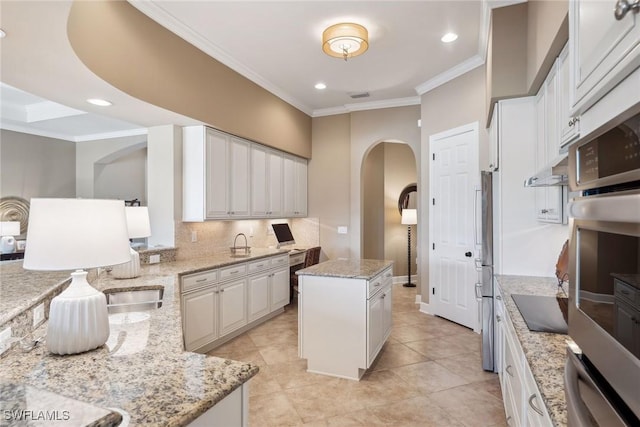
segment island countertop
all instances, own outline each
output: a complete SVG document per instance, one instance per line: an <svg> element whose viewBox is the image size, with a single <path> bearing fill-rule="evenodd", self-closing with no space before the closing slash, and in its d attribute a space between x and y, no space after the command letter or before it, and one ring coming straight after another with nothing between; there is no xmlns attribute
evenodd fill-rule
<svg viewBox="0 0 640 427"><path fill-rule="evenodd" d="M101 291L127 290L164 287L163 303L160 308L143 312L113 314L109 315L110 335L105 346L81 354L61 356L49 353L43 343L29 352L23 352L19 347L0 358L0 383L5 384L22 384L107 409L115 409L131 417L130 425L150 424L168 426L185 425L206 411L256 374L259 368L255 365L184 351L181 321L180 279L183 275L279 254L287 251L266 249L253 251L249 257L235 258L227 254L182 261L143 265L141 277L133 279L118 280L103 272L90 284ZM11 264L10 269L15 275L15 286L20 286L32 276L26 270L22 277ZM34 338L46 332L46 323L33 333ZM53 283L60 283L60 275L56 272L51 278ZM37 275L38 280L45 280L46 276ZM3 289L11 285L3 282ZM65 281L58 286L67 286ZM51 291L48 285L44 290ZM67 408L50 408L63 410Z"/></svg>
<svg viewBox="0 0 640 427"><path fill-rule="evenodd" d="M348 260L329 260L304 269L298 270L295 274L300 275L335 277L370 280L384 270L393 265L393 261L383 260L357 259L350 259Z"/></svg>
<svg viewBox="0 0 640 427"><path fill-rule="evenodd" d="M556 296L558 289L556 278L503 275L496 277L503 295L503 300L528 364L553 422L557 426L565 426L567 422L566 401L564 391L564 371L567 343L572 342L571 338L567 335L542 332L533 332L529 330L511 295L518 294Z"/></svg>

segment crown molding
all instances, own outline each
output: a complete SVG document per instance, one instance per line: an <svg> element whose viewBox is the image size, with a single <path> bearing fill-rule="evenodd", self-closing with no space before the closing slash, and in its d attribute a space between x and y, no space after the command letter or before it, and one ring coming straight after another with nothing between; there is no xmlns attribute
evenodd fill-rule
<svg viewBox="0 0 640 427"><path fill-rule="evenodd" d="M174 16L159 5L160 2L153 2L149 0L128 0L128 2L141 12L156 22L213 58L261 87L276 96L308 115L312 115L312 109L306 105L291 96L278 86L272 83L242 63L233 58L230 54L216 45L210 42L200 34L184 24Z"/></svg>
<svg viewBox="0 0 640 427"><path fill-rule="evenodd" d="M0 122L0 129L49 138L72 142L83 142L106 139L143 135L147 134L148 130L145 128L139 128L130 130L109 132L77 136L56 132L47 131L25 126L2 122Z"/></svg>
<svg viewBox="0 0 640 427"><path fill-rule="evenodd" d="M348 113L358 111L373 110L378 109L399 107L416 105L420 105L421 101L420 96L415 96L413 97L399 98L368 102L344 104L343 106L314 110L312 116L313 117L318 117L334 115Z"/></svg>
<svg viewBox="0 0 640 427"><path fill-rule="evenodd" d="M416 91L420 96L456 78L484 64L485 62L480 55L474 55L474 56L462 62L448 70L421 84L415 88Z"/></svg>

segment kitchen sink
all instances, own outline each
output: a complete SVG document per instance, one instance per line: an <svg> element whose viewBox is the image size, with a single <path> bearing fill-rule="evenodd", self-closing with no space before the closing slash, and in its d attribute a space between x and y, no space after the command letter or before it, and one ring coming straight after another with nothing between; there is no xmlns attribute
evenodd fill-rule
<svg viewBox="0 0 640 427"><path fill-rule="evenodd" d="M109 314L139 311L144 311L156 309L161 307L164 291L164 287L160 286L156 288L148 288L137 290L129 290L125 291L116 289L104 291L107 299L107 308Z"/></svg>

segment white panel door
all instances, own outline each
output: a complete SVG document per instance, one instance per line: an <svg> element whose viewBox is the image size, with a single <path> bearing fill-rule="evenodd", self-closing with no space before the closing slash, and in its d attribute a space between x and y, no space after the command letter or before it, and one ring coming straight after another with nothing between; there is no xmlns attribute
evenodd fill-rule
<svg viewBox="0 0 640 427"><path fill-rule="evenodd" d="M269 313L270 311L269 288L270 273L265 273L261 275L250 277L248 284L248 321L250 322L259 318Z"/></svg>
<svg viewBox="0 0 640 427"><path fill-rule="evenodd" d="M475 330L479 330L479 304L475 296L475 285L477 277L474 261L474 255L476 250L474 234L474 212L475 191L479 184L478 147L478 124L474 123L429 137L431 154L430 181L431 198L430 209L430 227L431 253L429 266L431 295L429 301L433 308L433 313Z"/></svg>
<svg viewBox="0 0 640 427"><path fill-rule="evenodd" d="M299 158L296 162L296 178L295 185L296 183L295 196L295 216L307 216L307 162Z"/></svg>
<svg viewBox="0 0 640 427"><path fill-rule="evenodd" d="M268 175L268 186L267 209L268 216L277 217L282 216L283 206L283 157L281 153L271 151L267 151Z"/></svg>
<svg viewBox="0 0 640 427"><path fill-rule="evenodd" d="M295 203L296 179L296 160L289 156L284 156L283 161L283 180L284 184L283 188L284 192L283 197L283 216L288 217L294 216L296 207Z"/></svg>
<svg viewBox="0 0 640 427"><path fill-rule="evenodd" d="M228 166L231 178L230 195L230 216L249 216L250 209L250 145L248 141L242 140L235 138L231 138L230 147L230 156L229 154L230 163Z"/></svg>
<svg viewBox="0 0 640 427"><path fill-rule="evenodd" d="M217 338L217 324L216 320L217 314L216 308L217 298L217 286L213 286L208 288L184 295L182 299L183 319L185 348L189 351L194 350L212 341Z"/></svg>
<svg viewBox="0 0 640 427"><path fill-rule="evenodd" d="M267 205L268 191L268 179L267 153L266 149L258 145L252 145L251 150L251 216L266 216L268 209Z"/></svg>
<svg viewBox="0 0 640 427"><path fill-rule="evenodd" d="M220 335L221 337L247 324L246 303L245 305L246 297L247 279L243 279L221 286L219 291Z"/></svg>
<svg viewBox="0 0 640 427"><path fill-rule="evenodd" d="M206 153L207 157L206 166L206 182L205 186L207 194L206 197L206 216L209 218L218 218L228 216L229 196L228 165L229 165L228 154L228 138L226 135L207 129L206 134Z"/></svg>

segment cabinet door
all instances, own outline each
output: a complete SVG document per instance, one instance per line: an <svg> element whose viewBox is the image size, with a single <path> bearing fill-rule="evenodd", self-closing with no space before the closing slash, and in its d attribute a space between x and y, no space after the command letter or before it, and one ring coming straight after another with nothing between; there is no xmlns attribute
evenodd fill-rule
<svg viewBox="0 0 640 427"><path fill-rule="evenodd" d="M249 277L248 282L248 321L250 322L259 318L269 313L270 311L270 304L269 287L270 273L262 273L264 274Z"/></svg>
<svg viewBox="0 0 640 427"><path fill-rule="evenodd" d="M295 182L296 178L296 162L295 158L288 156L284 156L283 161L283 183L284 181L283 190L283 213L285 217L290 217L295 215L296 205L295 196L296 186Z"/></svg>
<svg viewBox="0 0 640 427"><path fill-rule="evenodd" d="M568 45L566 45L560 54L558 60L558 116L560 132L560 145L561 151L565 149L567 145L579 136L579 121L570 114L570 109L573 104L573 88L570 71L569 52Z"/></svg>
<svg viewBox="0 0 640 427"><path fill-rule="evenodd" d="M379 292L379 293L370 298L367 303L368 309L367 340L367 352L368 358L367 367L369 367L374 360L382 343L383 336L384 320L383 322L384 312L384 300L382 296L384 292Z"/></svg>
<svg viewBox="0 0 640 427"><path fill-rule="evenodd" d="M228 167L229 163L228 142L228 136L207 128L206 133L206 182L205 186L206 190L206 218L213 218L228 217L229 192Z"/></svg>
<svg viewBox="0 0 640 427"><path fill-rule="evenodd" d="M296 163L295 194L295 216L307 216L307 162L302 159L297 159Z"/></svg>
<svg viewBox="0 0 640 427"><path fill-rule="evenodd" d="M500 106L499 102L495 104L491 121L489 129L489 139L490 143L489 150L489 165L488 167L490 171L497 171L499 168L499 138Z"/></svg>
<svg viewBox="0 0 640 427"><path fill-rule="evenodd" d="M381 346L391 333L392 325L392 287L390 286L385 290L383 292L383 330Z"/></svg>
<svg viewBox="0 0 640 427"><path fill-rule="evenodd" d="M195 292L182 295L183 330L185 346L186 350L191 351L209 343L218 337L217 332L217 286L213 286Z"/></svg>
<svg viewBox="0 0 640 427"><path fill-rule="evenodd" d="M283 268L272 273L271 278L271 312L282 307L289 303L290 297L290 287L289 278L290 280L289 268Z"/></svg>
<svg viewBox="0 0 640 427"><path fill-rule="evenodd" d="M243 279L220 286L219 301L219 310L220 336L223 336L247 324L246 303L246 299L247 279Z"/></svg>
<svg viewBox="0 0 640 427"><path fill-rule="evenodd" d="M545 111L545 95L544 84L535 98L536 125L536 133L535 170L541 170L545 165L545 157L546 153L545 140L545 136L546 132L545 123L546 116ZM535 194L536 218L541 221L546 220L546 196L545 187L535 187L534 190Z"/></svg>
<svg viewBox="0 0 640 427"><path fill-rule="evenodd" d="M557 78L557 69L558 61L556 60L549 73L545 81L545 142L545 152L544 165L546 165L559 155L559 136L560 134L558 116L558 101Z"/></svg>
<svg viewBox="0 0 640 427"><path fill-rule="evenodd" d="M640 65L640 20L637 15L631 11L621 20L616 20L613 11L615 1L603 1L578 0L569 2L569 20L571 51L575 83L575 109L579 112L583 112L617 84L632 71Z"/></svg>
<svg viewBox="0 0 640 427"><path fill-rule="evenodd" d="M268 199L269 195L268 188L268 156L266 148L254 144L251 148L251 216L266 217L268 210Z"/></svg>
<svg viewBox="0 0 640 427"><path fill-rule="evenodd" d="M250 210L249 204L250 196L250 142L235 138L231 138L230 143L230 152L228 169L231 181L230 190L230 203L229 210L230 216L249 216Z"/></svg>
<svg viewBox="0 0 640 427"><path fill-rule="evenodd" d="M275 217L279 217L282 215L283 207L283 157L281 153L271 151L267 151L268 175L268 186L267 209L268 216Z"/></svg>

